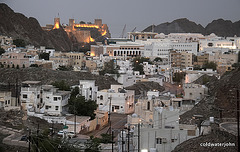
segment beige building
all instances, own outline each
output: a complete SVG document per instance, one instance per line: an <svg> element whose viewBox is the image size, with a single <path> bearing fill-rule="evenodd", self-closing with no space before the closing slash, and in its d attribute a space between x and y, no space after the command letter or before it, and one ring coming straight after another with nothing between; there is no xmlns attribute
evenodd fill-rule
<svg viewBox="0 0 240 152"><path fill-rule="evenodd" d="M54 52L54 56L49 58L49 60L54 62L54 69L56 69L60 66L72 66L76 68L81 68L83 65L84 53L80 52Z"/></svg>
<svg viewBox="0 0 240 152"><path fill-rule="evenodd" d="M85 60L85 65L87 69L91 72L92 72L92 71L97 69L97 63L91 60Z"/></svg>
<svg viewBox="0 0 240 152"><path fill-rule="evenodd" d="M170 55L171 59L171 63L172 67L177 67L182 68L191 67L192 65L192 53L189 53L184 51L180 52L176 51L171 51Z"/></svg>
<svg viewBox="0 0 240 152"><path fill-rule="evenodd" d="M76 116L76 133L79 133L84 130L88 131L88 129L90 125L90 117L88 116ZM75 116L73 115L66 118L66 124L68 127L68 131L70 132L74 132L75 130Z"/></svg>
<svg viewBox="0 0 240 152"><path fill-rule="evenodd" d="M206 86L192 83L185 83L183 86L184 91L184 95L183 99L186 100L192 100L199 101L204 98L207 93L208 89Z"/></svg>
<svg viewBox="0 0 240 152"><path fill-rule="evenodd" d="M139 44L132 42L120 42L116 44L104 45L92 45L91 48L91 56L100 56L100 54L109 54L107 55L112 56L116 57L119 56L132 57L141 56L143 51L144 51L144 45Z"/></svg>
<svg viewBox="0 0 240 152"><path fill-rule="evenodd" d="M2 57L0 59L0 63L6 66L8 65L12 66L13 64L16 68L17 65L19 65L19 67L23 67L24 64L25 67L29 67L30 66L29 57L27 54L27 52L9 52L2 54Z"/></svg>
<svg viewBox="0 0 240 152"><path fill-rule="evenodd" d="M201 66L209 61L209 54L205 53L206 54L201 54L203 55L196 56L197 60L198 61L194 62L194 65L198 65Z"/></svg>
<svg viewBox="0 0 240 152"><path fill-rule="evenodd" d="M9 91L0 91L0 108L6 109L4 108L9 107L11 106L11 92Z"/></svg>
<svg viewBox="0 0 240 152"><path fill-rule="evenodd" d="M222 74L226 72L226 71L230 71L232 70L232 66L233 64L238 62L238 55L236 53L232 53L224 54L220 52L217 52L209 56L209 62L213 62L217 64L217 69L220 74Z"/></svg>
<svg viewBox="0 0 240 152"><path fill-rule="evenodd" d="M141 40L153 39L158 33L150 32L129 32L128 34L128 38L132 40L132 41Z"/></svg>

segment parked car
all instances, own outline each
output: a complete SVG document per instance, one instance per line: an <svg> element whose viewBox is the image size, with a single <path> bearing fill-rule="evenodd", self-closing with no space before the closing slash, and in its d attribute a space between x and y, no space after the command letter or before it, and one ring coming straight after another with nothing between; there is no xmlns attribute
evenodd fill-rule
<svg viewBox="0 0 240 152"><path fill-rule="evenodd" d="M25 135L23 135L20 140L21 141L28 141L28 137Z"/></svg>
<svg viewBox="0 0 240 152"><path fill-rule="evenodd" d="M67 136L70 138L72 138L76 136L76 134L72 131L71 131L67 133Z"/></svg>
<svg viewBox="0 0 240 152"><path fill-rule="evenodd" d="M57 133L59 136L63 136L64 134L65 133L61 130Z"/></svg>

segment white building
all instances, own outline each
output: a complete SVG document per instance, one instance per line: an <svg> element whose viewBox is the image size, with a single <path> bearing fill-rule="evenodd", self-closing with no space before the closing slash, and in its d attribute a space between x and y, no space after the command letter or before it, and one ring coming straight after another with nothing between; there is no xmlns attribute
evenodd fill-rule
<svg viewBox="0 0 240 152"><path fill-rule="evenodd" d="M144 44L144 51L142 55L142 56L147 57L158 57L168 59L169 57L169 56L171 50L181 51L179 52L183 51L197 55L198 49L198 43L196 42L178 42L168 39L151 39L144 42L145 41L140 42L142 41L137 42L140 43Z"/></svg>
<svg viewBox="0 0 240 152"><path fill-rule="evenodd" d="M158 72L156 65L152 64L150 64L147 62L143 62L143 70L145 75L156 75Z"/></svg>
<svg viewBox="0 0 240 152"><path fill-rule="evenodd" d="M56 88L51 85L42 85L41 86L40 81L26 81L22 83L21 92L21 100L20 98L22 109L31 112L39 113L41 114L59 116L65 113L66 113L66 105L68 104L68 100L70 97L70 92L68 91L60 91Z"/></svg>
<svg viewBox="0 0 240 152"><path fill-rule="evenodd" d="M133 141L132 140L133 145L130 146L131 150L137 150L138 144L140 145L140 150L153 151L161 151L166 152L171 151L179 144L185 141L198 135L198 131L196 125L183 125L179 124L179 116L182 112L180 110L172 107L173 106L163 107L165 105L159 105L159 103L164 102L165 99L159 99L155 98L150 100L141 100L141 102L136 104L138 111L134 114L132 116L128 116L128 123L131 128L132 135ZM138 136L140 132L140 143L138 143Z"/></svg>
<svg viewBox="0 0 240 152"><path fill-rule="evenodd" d="M98 86L95 86L95 80L81 80L79 81L80 83L79 90L79 94L85 97L86 100L92 100L96 101L97 100L97 96Z"/></svg>
<svg viewBox="0 0 240 152"><path fill-rule="evenodd" d="M122 85L111 85L111 87L108 91L107 89L103 90L97 92L97 103L100 111L107 111L119 113L132 113L134 110L134 91L132 90L125 90Z"/></svg>

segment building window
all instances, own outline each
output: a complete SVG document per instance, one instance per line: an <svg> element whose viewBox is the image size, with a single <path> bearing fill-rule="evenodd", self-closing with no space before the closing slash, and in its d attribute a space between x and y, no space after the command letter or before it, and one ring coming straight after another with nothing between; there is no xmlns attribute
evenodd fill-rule
<svg viewBox="0 0 240 152"><path fill-rule="evenodd" d="M10 100L8 100L8 104L10 104Z"/></svg>
<svg viewBox="0 0 240 152"><path fill-rule="evenodd" d="M41 96L38 94L37 97L38 98Z"/></svg>
<svg viewBox="0 0 240 152"><path fill-rule="evenodd" d="M162 144L162 138L156 138L156 144Z"/></svg>
<svg viewBox="0 0 240 152"><path fill-rule="evenodd" d="M55 106L55 110L59 110L59 106Z"/></svg>
<svg viewBox="0 0 240 152"><path fill-rule="evenodd" d="M147 110L150 110L150 102L148 100L147 105Z"/></svg>
<svg viewBox="0 0 240 152"><path fill-rule="evenodd" d="M54 97L54 101L57 101L57 97Z"/></svg>
<svg viewBox="0 0 240 152"><path fill-rule="evenodd" d="M115 109L119 109L119 106L115 106Z"/></svg>
<svg viewBox="0 0 240 152"><path fill-rule="evenodd" d="M5 105L7 105L7 99L5 102Z"/></svg>
<svg viewBox="0 0 240 152"><path fill-rule="evenodd" d="M23 98L27 98L27 94L23 94Z"/></svg>
<svg viewBox="0 0 240 152"><path fill-rule="evenodd" d="M101 100L103 100L103 96L101 94L100 99Z"/></svg>

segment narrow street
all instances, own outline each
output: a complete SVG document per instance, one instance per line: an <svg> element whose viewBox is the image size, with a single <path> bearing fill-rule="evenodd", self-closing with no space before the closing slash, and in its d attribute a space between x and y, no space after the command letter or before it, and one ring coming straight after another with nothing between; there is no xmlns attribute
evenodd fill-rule
<svg viewBox="0 0 240 152"><path fill-rule="evenodd" d="M111 125L113 130L116 131L123 129L124 129L124 126L127 122L127 115L123 114L111 113ZM101 134L104 134L108 132L109 126L109 125L106 126L98 130L95 130L91 132L86 134L86 135L91 136L97 137L101 137Z"/></svg>

